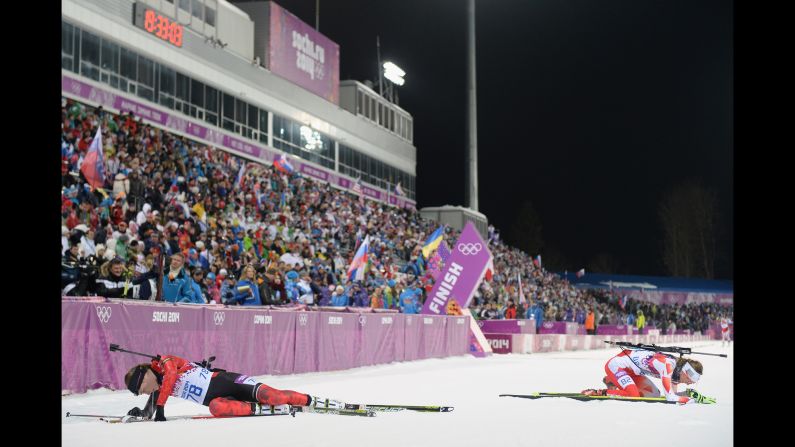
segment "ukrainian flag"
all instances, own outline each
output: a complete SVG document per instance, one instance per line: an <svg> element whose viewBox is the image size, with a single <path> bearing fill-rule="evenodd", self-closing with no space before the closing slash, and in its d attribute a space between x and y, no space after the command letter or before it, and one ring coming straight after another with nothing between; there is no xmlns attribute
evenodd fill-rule
<svg viewBox="0 0 795 447"><path fill-rule="evenodd" d="M443 225L436 230L428 237L423 245L422 252L425 259L429 259L430 256L433 251L436 250L439 245L443 240L444 227Z"/></svg>

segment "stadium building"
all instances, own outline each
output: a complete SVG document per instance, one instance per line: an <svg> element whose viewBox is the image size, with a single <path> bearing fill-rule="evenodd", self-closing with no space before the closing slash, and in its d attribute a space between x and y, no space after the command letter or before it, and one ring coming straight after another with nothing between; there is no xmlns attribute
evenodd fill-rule
<svg viewBox="0 0 795 447"><path fill-rule="evenodd" d="M261 1L231 3L221 0L62 0L62 96L115 112L131 112L157 127L267 165L282 154L287 154L294 167L304 175L328 182L341 189L351 189L360 177L364 196L400 207L416 207L416 148L413 144L413 120L410 114L356 80L339 81L340 47L276 3ZM397 183L404 194L394 193Z"/></svg>

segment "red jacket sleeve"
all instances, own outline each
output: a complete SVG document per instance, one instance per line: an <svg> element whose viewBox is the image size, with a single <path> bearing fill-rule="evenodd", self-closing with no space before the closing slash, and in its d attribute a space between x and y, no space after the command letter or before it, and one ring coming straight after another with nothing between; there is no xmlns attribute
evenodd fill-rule
<svg viewBox="0 0 795 447"><path fill-rule="evenodd" d="M158 406L164 406L167 400L173 391L174 386L178 377L186 370L190 368L190 362L180 357L169 355L161 356L160 360L153 360L151 365L154 370L162 376L162 382L159 389L159 395L156 404Z"/></svg>

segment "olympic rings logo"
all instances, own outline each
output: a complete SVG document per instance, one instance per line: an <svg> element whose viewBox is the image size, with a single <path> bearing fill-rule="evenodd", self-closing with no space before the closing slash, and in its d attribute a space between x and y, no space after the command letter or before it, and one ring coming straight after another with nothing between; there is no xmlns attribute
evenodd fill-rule
<svg viewBox="0 0 795 447"><path fill-rule="evenodd" d="M215 325L223 325L225 318L225 313L223 312L214 312L213 317L213 318Z"/></svg>
<svg viewBox="0 0 795 447"><path fill-rule="evenodd" d="M99 319L102 323L108 323L109 319L111 318L112 311L111 307L100 306L96 306L96 313Z"/></svg>
<svg viewBox="0 0 795 447"><path fill-rule="evenodd" d="M478 253L483 249L482 244L478 243L469 243L463 244L458 244L458 250L463 254L468 256L470 255L474 255Z"/></svg>

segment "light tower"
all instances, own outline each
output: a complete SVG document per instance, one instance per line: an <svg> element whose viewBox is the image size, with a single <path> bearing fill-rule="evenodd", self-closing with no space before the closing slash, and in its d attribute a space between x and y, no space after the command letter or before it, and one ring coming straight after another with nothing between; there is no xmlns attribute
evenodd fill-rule
<svg viewBox="0 0 795 447"><path fill-rule="evenodd" d="M476 69L475 46L475 0L468 0L467 7L467 20L468 24L467 29L467 61L468 65L467 74L467 97L468 101L467 114L468 121L467 134L467 178L466 201L468 207L474 211L478 211L478 181L477 158L477 125L476 102Z"/></svg>

